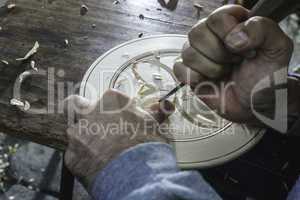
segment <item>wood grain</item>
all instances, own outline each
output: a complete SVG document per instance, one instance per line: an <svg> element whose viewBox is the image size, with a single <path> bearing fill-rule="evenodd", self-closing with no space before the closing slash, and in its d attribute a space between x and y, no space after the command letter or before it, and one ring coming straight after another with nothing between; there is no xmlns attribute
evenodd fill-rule
<svg viewBox="0 0 300 200"><path fill-rule="evenodd" d="M113 5L113 1L105 0L91 0L85 1L90 11L84 16L80 16L80 1L66 0L15 0L17 7L9 12L0 9L0 25L2 29L0 33L0 58L9 61L9 65L0 64L0 131L15 136L59 149L64 149L67 144L65 132L67 125L67 121L61 113L43 114L32 114L26 113L9 104L13 94L13 85L19 74L30 67L29 61L23 62L16 61L15 59L24 56L32 47L35 41L40 42L40 48L37 54L32 57L39 69L46 71L49 76L53 70L55 80L52 84L48 84L48 76L35 76L26 80L22 87L22 97L30 102L33 108L41 108L46 107L50 101L48 97L48 88L54 88L55 95L53 108L57 108L59 101L57 97L57 83L63 84L67 91L67 84L79 84L85 72L95 59L114 46L126 41L137 38L140 32L146 35L174 33L179 34L185 34L198 19L192 0L180 0L176 11L170 11L160 7L159 3L155 0L120 0L120 4ZM205 17L212 11L221 6L223 0L203 0L199 2L205 7L200 17ZM58 71L62 69L65 73L64 77L57 76ZM78 91L69 91L69 93L65 92L64 97ZM139 17L140 13L144 15L143 21ZM67 38L69 45L64 45Z"/></svg>

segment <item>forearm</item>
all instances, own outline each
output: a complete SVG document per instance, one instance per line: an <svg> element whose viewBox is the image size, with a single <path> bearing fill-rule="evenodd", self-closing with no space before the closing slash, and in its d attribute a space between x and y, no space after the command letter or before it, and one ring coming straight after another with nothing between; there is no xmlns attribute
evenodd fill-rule
<svg viewBox="0 0 300 200"><path fill-rule="evenodd" d="M206 199L219 200L220 198L215 192L204 180L199 173L194 171L182 172L177 168L175 156L170 146L159 143L150 143L148 144L139 145L125 152L107 166L103 171L99 173L94 183L92 194L95 199L108 200L113 200L117 199L122 200L137 200L141 199L148 200L152 199L163 200L187 199L192 200L202 200Z"/></svg>

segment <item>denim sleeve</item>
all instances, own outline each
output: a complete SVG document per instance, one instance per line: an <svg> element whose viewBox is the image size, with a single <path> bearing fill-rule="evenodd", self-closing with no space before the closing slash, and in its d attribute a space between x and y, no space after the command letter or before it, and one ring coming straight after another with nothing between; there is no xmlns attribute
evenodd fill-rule
<svg viewBox="0 0 300 200"><path fill-rule="evenodd" d="M176 162L175 156L170 146L162 143L148 143L136 146L122 153L118 158L114 160L103 170L98 174L92 188L92 195L95 200L176 200L217 200L221 199L213 189L209 186L198 172L194 171L179 171Z"/></svg>
<svg viewBox="0 0 300 200"><path fill-rule="evenodd" d="M300 178L299 178L296 184L290 193L288 199L286 200L299 200L300 198Z"/></svg>

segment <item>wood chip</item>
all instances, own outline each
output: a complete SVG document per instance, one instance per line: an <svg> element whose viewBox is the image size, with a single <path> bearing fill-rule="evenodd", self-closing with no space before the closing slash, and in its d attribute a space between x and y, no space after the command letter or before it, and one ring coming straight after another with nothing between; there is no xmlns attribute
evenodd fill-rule
<svg viewBox="0 0 300 200"><path fill-rule="evenodd" d="M82 6L81 4L80 15L82 16L86 15L88 11L89 10L87 6L83 4Z"/></svg>
<svg viewBox="0 0 300 200"><path fill-rule="evenodd" d="M39 43L36 41L32 49L22 58L17 58L16 60L18 61L22 61L26 60L37 52L39 48Z"/></svg>
<svg viewBox="0 0 300 200"><path fill-rule="evenodd" d="M178 0L158 0L158 1L162 7L164 7L170 10L174 10L176 9L178 4Z"/></svg>
<svg viewBox="0 0 300 200"><path fill-rule="evenodd" d="M96 24L92 24L92 28L96 28Z"/></svg>
<svg viewBox="0 0 300 200"><path fill-rule="evenodd" d="M139 33L138 37L141 38L142 38L144 34L143 33Z"/></svg>
<svg viewBox="0 0 300 200"><path fill-rule="evenodd" d="M115 0L113 3L114 4L116 5L121 3L120 2L119 0Z"/></svg>
<svg viewBox="0 0 300 200"><path fill-rule="evenodd" d="M195 8L199 10L203 10L203 8L205 7L200 4L196 2L195 1L194 6Z"/></svg>
<svg viewBox="0 0 300 200"><path fill-rule="evenodd" d="M142 21L143 20L145 19L145 16L142 14L140 14L139 17Z"/></svg>

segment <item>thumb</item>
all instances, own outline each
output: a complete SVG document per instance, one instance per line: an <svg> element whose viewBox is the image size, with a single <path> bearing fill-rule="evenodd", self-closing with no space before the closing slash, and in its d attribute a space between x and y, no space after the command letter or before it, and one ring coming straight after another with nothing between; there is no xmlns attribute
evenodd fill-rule
<svg viewBox="0 0 300 200"><path fill-rule="evenodd" d="M238 25L230 32L229 32L225 38L225 45L234 53L240 54L246 56L248 56L244 54L247 52L253 52L254 49L259 56L263 56L273 61L279 61L281 60L285 62L289 60L292 54L293 50L293 43L291 39L283 32L278 24L270 19L262 17L253 17L245 22Z"/></svg>
<svg viewBox="0 0 300 200"><path fill-rule="evenodd" d="M159 103L152 104L149 109L148 111L156 121L160 124L164 122L169 116L173 114L175 110L175 106L170 102L166 100Z"/></svg>

